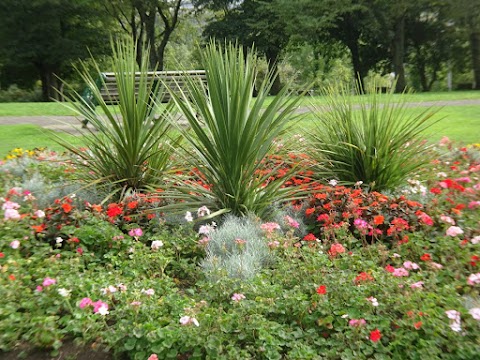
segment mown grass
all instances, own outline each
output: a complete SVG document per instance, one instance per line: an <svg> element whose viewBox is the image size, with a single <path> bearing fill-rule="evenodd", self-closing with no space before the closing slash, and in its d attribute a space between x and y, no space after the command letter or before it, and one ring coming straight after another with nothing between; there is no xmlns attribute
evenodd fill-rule
<svg viewBox="0 0 480 360"><path fill-rule="evenodd" d="M74 115L73 111L67 108L64 103L0 103L0 116L65 116ZM453 92L443 92L421 93L416 93L409 95L409 102L440 101L471 100L480 99L480 91L457 91ZM324 97L320 96L313 96L309 97L305 97L302 102L302 106L308 106L311 104L320 105L325 104ZM274 97L269 97L264 105L268 105ZM394 97L399 97L403 95L394 95Z"/></svg>
<svg viewBox="0 0 480 360"><path fill-rule="evenodd" d="M65 150L54 141L55 136L53 131L41 128L40 126L27 124L23 124L19 125L0 125L0 159L4 158L8 153L10 151L16 148L21 148L25 150L32 150L36 148L41 148L46 147L55 151L62 152ZM81 136L75 136L67 134L62 134L62 138L71 142L79 146L83 146L84 142Z"/></svg>

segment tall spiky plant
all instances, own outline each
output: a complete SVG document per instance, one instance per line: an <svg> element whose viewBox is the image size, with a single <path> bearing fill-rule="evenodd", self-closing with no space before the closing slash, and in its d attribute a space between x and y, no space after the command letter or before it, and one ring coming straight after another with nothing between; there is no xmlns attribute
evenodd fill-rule
<svg viewBox="0 0 480 360"><path fill-rule="evenodd" d="M329 87L323 92L327 102L326 108L315 110L313 130L308 134L308 153L319 165L317 175L329 179L335 179L347 184L353 184L361 181L370 190L392 190L403 183L412 173L428 164L430 160L426 153L429 146L426 141L428 128L437 121L431 117L438 111L430 108L417 112L407 108L407 94L395 98L393 92L383 95L373 90L367 95L355 97L348 87L337 88Z"/></svg>
<svg viewBox="0 0 480 360"><path fill-rule="evenodd" d="M89 183L107 186L111 195L118 195L145 189L150 186L156 186L162 183L161 174L169 170L172 150L169 135L170 125L168 118L170 107L159 109L158 95L160 83L147 74L148 68L149 48L145 49L140 65L136 63L137 45L130 39L112 42L113 59L111 63L112 70L115 74L119 100L118 108L119 114L104 100L96 82L101 72L98 64L94 59L95 75L90 74L86 64L82 63L78 71L81 78L88 86L101 112L89 105L78 92L74 91L70 85L66 85L72 92L69 105L77 114L88 121L91 127L86 130L85 140L88 151L82 151L58 137L59 143L78 156L80 165L88 169L83 175Z"/></svg>
<svg viewBox="0 0 480 360"><path fill-rule="evenodd" d="M266 100L273 83L274 73L268 73L258 90L256 98L253 96L256 77L256 54L252 51L245 53L241 47L227 43L223 48L211 41L202 54L202 63L206 73L208 89L201 83L191 79L185 79L188 91L181 94L171 92L172 98L187 120L189 127L178 127L188 144L186 160L191 167L198 169L204 178L204 182L212 186L209 190L186 181L176 189L182 192L185 206L195 206L204 205L239 216L253 213L261 217L266 216L271 205L291 197L294 190L281 187L286 179L270 182L268 174L260 174L261 162L277 150L275 140L281 138L287 127L294 125L292 119L296 118L294 113L300 98L290 96L286 87L281 90L267 107Z"/></svg>

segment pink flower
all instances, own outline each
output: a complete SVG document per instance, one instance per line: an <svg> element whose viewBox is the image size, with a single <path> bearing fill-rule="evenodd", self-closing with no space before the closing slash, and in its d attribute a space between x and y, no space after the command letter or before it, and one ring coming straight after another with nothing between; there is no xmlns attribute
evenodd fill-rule
<svg viewBox="0 0 480 360"><path fill-rule="evenodd" d="M444 266L438 263L432 262L431 261L430 265L435 268L438 269L442 269L443 267Z"/></svg>
<svg viewBox="0 0 480 360"><path fill-rule="evenodd" d="M3 211L4 210L13 209L19 209L20 207L21 206L17 203L13 202L7 200L2 206Z"/></svg>
<svg viewBox="0 0 480 360"><path fill-rule="evenodd" d="M360 327L366 325L366 323L365 319L351 319L349 322L349 326L354 327Z"/></svg>
<svg viewBox="0 0 480 360"><path fill-rule="evenodd" d="M285 220L287 224L291 227L299 229L297 228L299 228L299 224L296 220L291 217L287 215L286 217L285 215Z"/></svg>
<svg viewBox="0 0 480 360"><path fill-rule="evenodd" d="M455 179L456 182L460 182L469 183L471 182L471 179L468 177L462 177Z"/></svg>
<svg viewBox="0 0 480 360"><path fill-rule="evenodd" d="M439 145L442 146L447 146L451 144L451 140L446 136L443 136L439 142Z"/></svg>
<svg viewBox="0 0 480 360"><path fill-rule="evenodd" d="M13 209L6 209L4 215L4 219L7 220L11 219L12 220L18 220L22 217L21 216L18 211L19 210Z"/></svg>
<svg viewBox="0 0 480 360"><path fill-rule="evenodd" d="M205 235L202 239L198 240L198 245L205 246L207 245L210 240L210 238L206 236Z"/></svg>
<svg viewBox="0 0 480 360"><path fill-rule="evenodd" d="M200 226L200 227L198 231L199 234L207 235L215 230L215 228L216 224L214 223L210 224Z"/></svg>
<svg viewBox="0 0 480 360"><path fill-rule="evenodd" d="M328 254L334 257L339 254L344 253L345 253L345 249L343 245L339 243L336 243L332 244L329 251L328 250Z"/></svg>
<svg viewBox="0 0 480 360"><path fill-rule="evenodd" d="M457 236L461 234L463 234L463 230L459 227L455 226L451 226L446 230L446 234L447 236L451 236L453 237Z"/></svg>
<svg viewBox="0 0 480 360"><path fill-rule="evenodd" d="M136 229L131 229L128 234L133 237L139 237L143 235L143 232L141 228L134 228Z"/></svg>
<svg viewBox="0 0 480 360"><path fill-rule="evenodd" d="M56 280L52 278L46 277L43 281L43 286L46 287L53 285L56 283Z"/></svg>
<svg viewBox="0 0 480 360"><path fill-rule="evenodd" d="M93 305L93 301L89 298L84 298L80 301L79 306L79 308L84 309L85 307Z"/></svg>
<svg viewBox="0 0 480 360"><path fill-rule="evenodd" d="M392 273L393 276L400 277L404 277L409 276L409 272L404 268L395 268L393 272Z"/></svg>
<svg viewBox="0 0 480 360"><path fill-rule="evenodd" d="M93 311L94 313L98 313L101 315L105 315L109 313L108 308L108 304L103 302L100 300L92 303L93 307Z"/></svg>
<svg viewBox="0 0 480 360"><path fill-rule="evenodd" d="M413 289L419 288L423 288L424 283L423 281L419 281L417 282L412 284L409 286Z"/></svg>
<svg viewBox="0 0 480 360"><path fill-rule="evenodd" d="M143 303L139 301L134 301L129 304L132 306L137 307L141 305Z"/></svg>
<svg viewBox="0 0 480 360"><path fill-rule="evenodd" d="M43 291L43 287L39 285L39 286L36 287L36 291L38 292L42 292Z"/></svg>
<svg viewBox="0 0 480 360"><path fill-rule="evenodd" d="M420 269L419 265L410 261L406 261L403 263L403 267L406 269L411 270L416 270Z"/></svg>
<svg viewBox="0 0 480 360"><path fill-rule="evenodd" d="M455 225L455 221L450 217L445 215L441 215L440 218L440 220L446 223L448 223L452 225Z"/></svg>
<svg viewBox="0 0 480 360"><path fill-rule="evenodd" d="M196 326L199 326L199 322L197 321L198 320L189 316L184 316L180 318L180 324L184 326L186 325L193 324Z"/></svg>
<svg viewBox="0 0 480 360"><path fill-rule="evenodd" d="M154 289L149 289L145 290L143 288L141 292L148 296L153 296L155 293Z"/></svg>
<svg viewBox="0 0 480 360"><path fill-rule="evenodd" d="M471 239L472 244L476 244L480 243L480 236L476 236Z"/></svg>
<svg viewBox="0 0 480 360"><path fill-rule="evenodd" d="M368 224L365 220L358 218L354 220L354 224L357 228L361 230L366 229L370 226Z"/></svg>
<svg viewBox="0 0 480 360"><path fill-rule="evenodd" d="M246 298L243 294L239 293L234 293L232 297L231 298L232 301L238 302Z"/></svg>
<svg viewBox="0 0 480 360"><path fill-rule="evenodd" d="M197 210L197 216L199 217L203 217L211 214L210 210L205 206L203 206L201 207Z"/></svg>
<svg viewBox="0 0 480 360"><path fill-rule="evenodd" d="M13 249L18 249L20 245L20 241L16 240L15 240L10 243L10 247Z"/></svg>
<svg viewBox="0 0 480 360"><path fill-rule="evenodd" d="M275 230L279 230L281 229L279 224L274 222L269 222L267 223L261 224L260 228L266 232L268 233L272 233Z"/></svg>
<svg viewBox="0 0 480 360"><path fill-rule="evenodd" d="M472 274L468 277L467 282L470 285L480 284L480 273L475 273L477 274Z"/></svg>
<svg viewBox="0 0 480 360"><path fill-rule="evenodd" d="M151 354L148 358L147 360L159 360L158 356L155 354Z"/></svg>
<svg viewBox="0 0 480 360"><path fill-rule="evenodd" d="M474 209L478 207L480 207L480 201L472 201L468 204L468 208L470 209Z"/></svg>
<svg viewBox="0 0 480 360"><path fill-rule="evenodd" d="M469 314L476 320L480 321L480 308L472 308L469 310Z"/></svg>
<svg viewBox="0 0 480 360"><path fill-rule="evenodd" d="M280 244L279 241L275 241L277 240L268 242L268 244L267 244L271 250L272 249L279 247Z"/></svg>

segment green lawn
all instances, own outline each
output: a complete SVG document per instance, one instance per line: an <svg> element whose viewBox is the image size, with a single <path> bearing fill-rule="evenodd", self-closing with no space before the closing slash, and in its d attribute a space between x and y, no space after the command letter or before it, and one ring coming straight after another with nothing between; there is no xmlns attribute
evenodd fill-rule
<svg viewBox="0 0 480 360"><path fill-rule="evenodd" d="M10 150L17 148L21 148L25 150L31 150L36 148L45 147L60 152L64 149L54 141L54 131L44 129L35 125L23 124L21 125L1 125L0 128L1 133L0 136L0 159L4 158ZM62 139L67 139L74 144L78 144L78 146L82 146L83 144L81 137L77 137L66 134L62 134Z"/></svg>

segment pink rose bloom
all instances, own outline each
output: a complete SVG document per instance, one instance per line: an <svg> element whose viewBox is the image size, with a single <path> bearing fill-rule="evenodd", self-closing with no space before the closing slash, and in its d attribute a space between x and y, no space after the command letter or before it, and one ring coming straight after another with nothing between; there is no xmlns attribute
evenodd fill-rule
<svg viewBox="0 0 480 360"><path fill-rule="evenodd" d="M393 276L400 277L404 277L409 276L409 272L404 268L395 268L393 272L392 273Z"/></svg>
<svg viewBox="0 0 480 360"><path fill-rule="evenodd" d="M11 219L12 220L18 220L22 217L21 216L18 211L19 210L13 209L6 209L4 215L4 219L7 220Z"/></svg>
<svg viewBox="0 0 480 360"><path fill-rule="evenodd" d="M13 249L18 249L20 245L20 241L16 240L15 240L10 243L10 247Z"/></svg>
<svg viewBox="0 0 480 360"><path fill-rule="evenodd" d="M480 321L480 308L471 308L469 311L470 315L476 320Z"/></svg>
<svg viewBox="0 0 480 360"><path fill-rule="evenodd" d="M451 226L446 230L446 234L447 236L451 236L453 237L457 236L461 234L463 234L463 230L459 227L455 226Z"/></svg>
<svg viewBox="0 0 480 360"><path fill-rule="evenodd" d="M231 298L232 301L238 302L246 298L243 294L239 293L234 293L232 297Z"/></svg>
<svg viewBox="0 0 480 360"><path fill-rule="evenodd" d="M159 360L158 356L155 354L151 354L148 358L147 360Z"/></svg>
<svg viewBox="0 0 480 360"><path fill-rule="evenodd" d="M351 319L349 322L349 326L354 327L360 327L366 325L366 323L365 319Z"/></svg>
<svg viewBox="0 0 480 360"><path fill-rule="evenodd" d="M143 232L141 228L134 228L136 229L131 229L128 234L133 237L139 237L143 235Z"/></svg>
<svg viewBox="0 0 480 360"><path fill-rule="evenodd" d="M56 280L52 278L46 277L43 281L43 286L46 287L56 284Z"/></svg>
<svg viewBox="0 0 480 360"><path fill-rule="evenodd" d="M93 305L93 301L89 298L84 298L80 301L79 306L79 308L83 309L84 308L88 306L89 306Z"/></svg>
<svg viewBox="0 0 480 360"><path fill-rule="evenodd" d="M419 281L417 282L412 284L409 286L413 289L419 288L423 288L424 283L423 281Z"/></svg>

